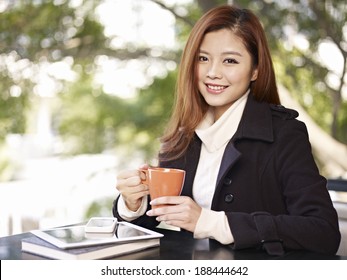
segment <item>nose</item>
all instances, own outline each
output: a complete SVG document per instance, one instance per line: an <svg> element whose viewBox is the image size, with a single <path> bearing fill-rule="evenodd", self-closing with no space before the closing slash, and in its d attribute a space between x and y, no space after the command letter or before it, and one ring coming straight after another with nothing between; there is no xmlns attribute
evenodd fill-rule
<svg viewBox="0 0 347 280"><path fill-rule="evenodd" d="M216 64L218 63L214 63L210 65L210 67L207 72L206 76L211 79L218 79L222 78L222 73L220 68L219 65Z"/></svg>

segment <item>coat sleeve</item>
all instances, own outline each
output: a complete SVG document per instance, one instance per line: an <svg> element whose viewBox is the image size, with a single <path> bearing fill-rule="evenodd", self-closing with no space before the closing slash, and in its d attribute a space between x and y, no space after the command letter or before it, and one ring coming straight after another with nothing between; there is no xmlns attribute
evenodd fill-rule
<svg viewBox="0 0 347 280"><path fill-rule="evenodd" d="M266 187L267 179L275 176L282 193L282 197L286 207L287 213L276 215L264 212L251 213L231 212L227 213L230 226L235 241L233 247L237 249L259 246L266 243L282 243L284 248L293 250L308 250L321 253L336 254L340 241L340 235L337 215L326 187L326 179L320 175L313 158L305 124L296 120L287 120L276 136L275 141L276 147L272 156L273 164L269 164L263 173L261 183L262 187Z"/></svg>

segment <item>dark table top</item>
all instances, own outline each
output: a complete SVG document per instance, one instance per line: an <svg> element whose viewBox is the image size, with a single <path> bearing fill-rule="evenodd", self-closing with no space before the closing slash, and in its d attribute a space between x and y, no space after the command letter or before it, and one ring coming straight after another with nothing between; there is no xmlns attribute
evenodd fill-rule
<svg viewBox="0 0 347 280"><path fill-rule="evenodd" d="M118 257L117 259L122 259L133 260L137 259L142 260L268 260L282 259L289 260L338 260L342 259L346 260L347 256L327 255L319 254L311 252L299 251L291 251L282 256L270 256L262 250L253 249L239 250L232 250L230 246L222 245L214 240L204 239L197 240L193 238L192 234L184 231L180 232L159 229L156 231L163 233L164 237L161 240L160 247L149 249L139 252ZM28 232L24 233L0 238L0 260L27 259L42 259L41 257L26 253L21 251L21 240L32 235Z"/></svg>

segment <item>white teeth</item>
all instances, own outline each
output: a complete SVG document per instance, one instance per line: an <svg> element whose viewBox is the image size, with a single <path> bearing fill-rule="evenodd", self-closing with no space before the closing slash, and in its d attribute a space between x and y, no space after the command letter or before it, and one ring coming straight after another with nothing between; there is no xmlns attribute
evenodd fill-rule
<svg viewBox="0 0 347 280"><path fill-rule="evenodd" d="M222 90L227 87L223 86L219 86L207 85L208 87L209 88L216 91L221 90Z"/></svg>

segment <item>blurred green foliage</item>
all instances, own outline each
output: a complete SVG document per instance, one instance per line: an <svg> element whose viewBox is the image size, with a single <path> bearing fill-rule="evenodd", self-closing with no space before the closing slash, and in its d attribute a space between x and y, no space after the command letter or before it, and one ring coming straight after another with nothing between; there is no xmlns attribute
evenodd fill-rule
<svg viewBox="0 0 347 280"><path fill-rule="evenodd" d="M112 204L114 199L111 196L110 198L106 198L95 201L88 207L85 213L84 217L86 221L92 217L97 217L95 216L104 217L108 217L113 215L112 212Z"/></svg>
<svg viewBox="0 0 347 280"><path fill-rule="evenodd" d="M136 150L143 151L144 160L155 156L159 145L158 139L161 135L171 111L177 70L167 69L167 75L154 78L151 84L139 90L134 98L127 99L104 93L101 87L95 86L93 79L96 72L95 59L101 55L124 61L134 59L151 58L151 46L127 46L116 49L109 46L110 39L104 35L104 28L95 16L95 9L102 1L86 0L76 7L72 6L70 1L55 1L49 0L31 1L7 1L7 6L0 14L0 143L8 133L24 133L28 131L27 117L33 108L34 97L37 93L39 64L58 62L68 58L72 63L72 68L77 74L77 79L71 81L49 75L58 85L56 90L58 98L54 107L53 124L54 129L64 140L64 152L69 154L90 153L97 153L117 147L128 149L129 155ZM347 102L342 97L346 67L346 22L347 7L344 0L309 1L297 0L284 1L240 0L233 3L252 9L260 17L266 31L280 82L285 85L320 126L341 142L347 143ZM163 55L152 59L179 64L180 54L192 25L207 8L228 2L222 0L208 1L204 0L194 1L184 7L175 5L167 6L164 1L151 1L157 4L173 13L177 18L175 30L180 49L162 50ZM344 66L343 73L337 77L340 82L340 87L333 87L327 78L331 72L317 54L320 44L327 41L335 45L342 55ZM292 34L300 33L306 40L307 47L293 44ZM182 14L177 12L183 8L187 11Z"/></svg>
<svg viewBox="0 0 347 280"><path fill-rule="evenodd" d="M146 159L150 159L157 151L159 142L158 139L161 135L170 113L174 97L174 93L176 73L170 71L165 78L156 78L151 86L140 90L136 98L129 99L125 99L115 96L106 94L99 88L92 88L91 81L89 76L82 76L78 82L72 84L68 87L68 91L61 95L60 106L57 107L55 115L60 135L64 138L66 144L69 148L69 153L75 154L86 153L99 153L108 148L112 149L116 146L131 146L130 153L137 149L143 151Z"/></svg>
<svg viewBox="0 0 347 280"><path fill-rule="evenodd" d="M90 7L84 14L69 6L69 1L57 1L44 0L40 1L9 1L6 9L0 13L0 101L0 140L8 133L24 133L26 129L25 119L27 110L30 110L30 97L35 91L38 73L37 64L44 62L57 62L66 57L74 57L75 64L84 59L92 62L96 52L105 45L105 38L103 34L103 28L98 22L91 18L94 5L88 5L88 2L96 4L92 1L85 1L85 8Z"/></svg>

